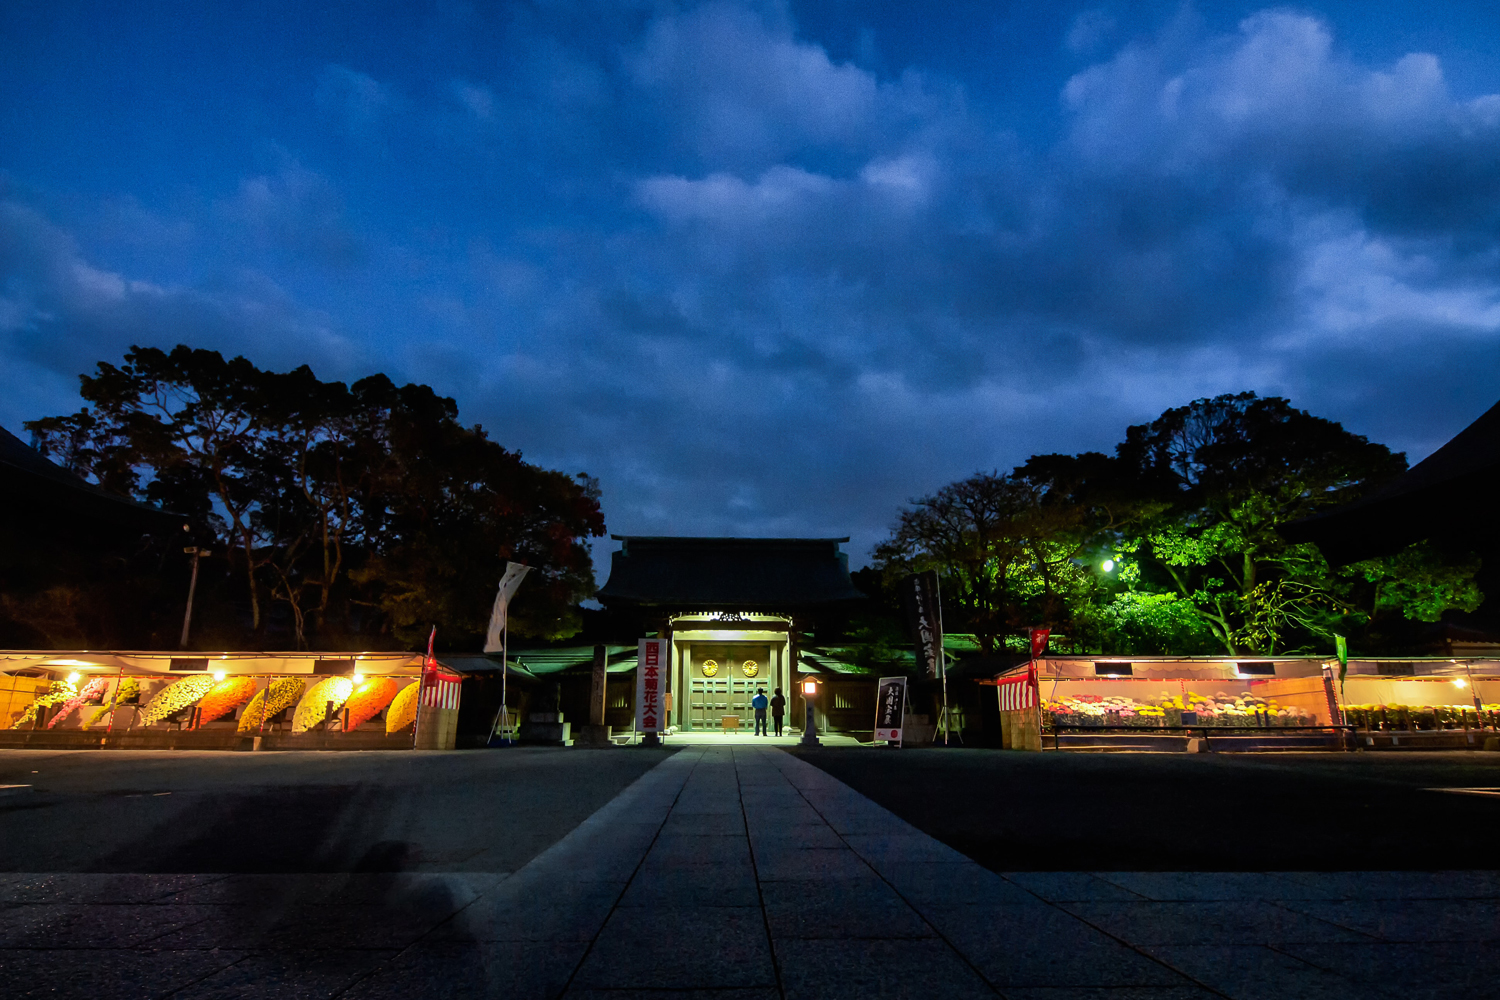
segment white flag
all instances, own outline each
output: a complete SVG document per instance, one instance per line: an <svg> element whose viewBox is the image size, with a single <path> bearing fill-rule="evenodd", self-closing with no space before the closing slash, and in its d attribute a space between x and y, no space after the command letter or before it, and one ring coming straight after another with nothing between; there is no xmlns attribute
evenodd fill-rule
<svg viewBox="0 0 1500 1000"><path fill-rule="evenodd" d="M506 625L509 601L530 569L527 565L508 561L495 599L484 648L485 654L502 652L502 634Z"/></svg>

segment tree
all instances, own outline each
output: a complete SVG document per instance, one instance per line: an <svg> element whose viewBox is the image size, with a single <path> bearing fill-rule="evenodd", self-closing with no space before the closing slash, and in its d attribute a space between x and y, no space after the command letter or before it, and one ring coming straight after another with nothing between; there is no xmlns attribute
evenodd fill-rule
<svg viewBox="0 0 1500 1000"><path fill-rule="evenodd" d="M1354 499L1405 470L1405 458L1333 422L1294 408L1286 399L1243 393L1200 400L1166 412L1154 422L1129 428L1117 454L1144 492L1165 504L1161 514L1144 525L1134 545L1144 560L1162 572L1178 598L1190 601L1226 653L1274 653L1291 645L1323 644L1327 637L1381 612L1409 606L1415 614L1440 614L1443 608L1465 607L1472 599L1472 570L1456 565L1430 569L1426 586L1394 564L1361 572L1403 576L1422 594L1387 586L1385 604L1362 606L1353 575L1333 573L1315 545L1288 543L1277 530L1285 524Z"/></svg>
<svg viewBox="0 0 1500 1000"><path fill-rule="evenodd" d="M29 423L38 447L114 493L149 500L195 518L228 549L240 585L230 590L249 607L251 633L263 635L267 626L263 597L287 608L297 649L316 633L325 643L351 633L390 635L406 645L419 643L432 622L443 622L447 638L481 635L504 560L524 560L535 568L512 626L519 634L561 635L577 627L576 603L593 593L592 565L584 539L605 532L596 482L535 467L489 439L482 427L459 424L457 404L420 385L397 386L380 374L353 383L321 382L306 365L286 373L262 371L245 360L180 346L170 352L134 347L120 367L103 363L82 382L87 407L78 413Z"/></svg>
<svg viewBox="0 0 1500 1000"><path fill-rule="evenodd" d="M1356 498L1404 470L1405 457L1277 398L1244 393L1194 401L1129 430L1114 454L1036 455L1008 474L978 474L903 507L889 539L876 549L875 562L889 576L936 567L942 576L945 605L952 605L959 627L973 631L983 651L993 653L998 635L1030 625L1050 625L1079 647L1122 652L1275 652L1298 648L1326 648L1330 637L1365 627L1389 630L1400 621L1434 621L1449 610L1472 610L1483 599L1473 581L1478 561L1418 545L1394 556L1332 571L1315 545L1287 543L1278 530L1284 524Z"/></svg>
<svg viewBox="0 0 1500 1000"><path fill-rule="evenodd" d="M263 397L263 375L242 357L226 361L218 353L179 346L169 353L153 348L133 348L120 367L100 362L95 375L81 377L81 396L93 406L69 417L44 419L25 424L43 453L62 450L74 471L119 494L149 500L213 524L226 542L240 553L255 630L261 627L261 608L256 578L261 540L251 513L259 504L254 483L259 448L266 437L268 417ZM140 480L144 468L153 473L142 490Z"/></svg>
<svg viewBox="0 0 1500 1000"><path fill-rule="evenodd" d="M1014 604L1016 582L1012 572L1027 550L1019 525L1032 500L1027 486L999 473L982 473L949 485L928 496L913 500L911 507L902 509L890 538L875 549L875 563L892 576L937 568L942 580L944 603L959 610L962 626L973 633L985 654L993 654L996 638L1007 630L1007 612Z"/></svg>

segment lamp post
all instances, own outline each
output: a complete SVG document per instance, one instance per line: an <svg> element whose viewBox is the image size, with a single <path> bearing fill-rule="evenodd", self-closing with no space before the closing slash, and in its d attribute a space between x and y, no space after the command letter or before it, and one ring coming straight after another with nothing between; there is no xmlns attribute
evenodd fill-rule
<svg viewBox="0 0 1500 1000"><path fill-rule="evenodd" d="M802 691L806 709L806 720L802 737L799 746L820 746L816 733L815 708L815 700L818 688L818 682L810 677L802 681Z"/></svg>
<svg viewBox="0 0 1500 1000"><path fill-rule="evenodd" d="M184 552L192 557L192 566L189 591L187 598L184 620L179 645L179 649L187 649L189 640L190 625L199 567L199 562L211 554L209 550L196 546L184 547Z"/></svg>

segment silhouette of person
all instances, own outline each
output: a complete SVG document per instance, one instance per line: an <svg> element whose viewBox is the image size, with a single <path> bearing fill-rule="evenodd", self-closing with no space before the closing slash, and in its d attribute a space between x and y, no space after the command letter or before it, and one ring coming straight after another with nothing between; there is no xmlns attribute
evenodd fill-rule
<svg viewBox="0 0 1500 1000"><path fill-rule="evenodd" d="M785 711L786 700L779 687L774 689L774 696L769 700L770 712L776 736L783 735L783 719Z"/></svg>
<svg viewBox="0 0 1500 1000"><path fill-rule="evenodd" d="M755 735L760 736L767 735L767 710L769 703L763 688L759 688L751 703L754 710L755 726Z"/></svg>

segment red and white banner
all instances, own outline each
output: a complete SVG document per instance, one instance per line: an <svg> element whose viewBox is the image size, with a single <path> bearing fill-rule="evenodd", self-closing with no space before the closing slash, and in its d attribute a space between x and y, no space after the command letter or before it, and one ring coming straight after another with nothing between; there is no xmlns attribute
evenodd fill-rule
<svg viewBox="0 0 1500 1000"><path fill-rule="evenodd" d="M667 639L640 639L638 653L636 701L637 730L641 732L660 732L668 727L665 702L665 687L667 656Z"/></svg>
<svg viewBox="0 0 1500 1000"><path fill-rule="evenodd" d="M1000 711L1015 711L1037 707L1039 702L1035 671L1029 669L1026 674L1003 678L997 678L996 683L999 707Z"/></svg>
<svg viewBox="0 0 1500 1000"><path fill-rule="evenodd" d="M420 703L423 707L456 710L459 706L461 683L459 678L446 676L430 672L422 682L424 687L420 695Z"/></svg>

